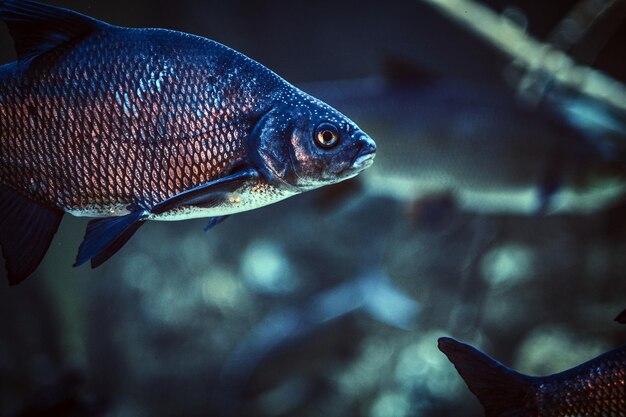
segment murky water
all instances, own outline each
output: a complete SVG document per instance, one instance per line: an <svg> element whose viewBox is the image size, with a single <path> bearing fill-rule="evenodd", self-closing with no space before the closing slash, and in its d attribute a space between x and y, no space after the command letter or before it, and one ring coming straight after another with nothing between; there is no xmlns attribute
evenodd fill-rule
<svg viewBox="0 0 626 417"><path fill-rule="evenodd" d="M44 261L36 273L20 286L0 288L0 416L55 398L83 412L73 415L164 416L247 415L256 416L481 416L482 409L437 346L437 337L452 336L473 344L518 371L541 376L570 368L626 341L626 331L611 319L626 306L626 212L622 203L595 212L536 215L473 212L448 204L414 203L361 191L330 206L321 204L327 196L320 190L234 217L205 233L203 220L146 224L122 251L99 269L71 268L87 220L66 217ZM354 1L304 3L283 1L172 2L135 0L128 2L56 2L119 25L169 27L210 37L246 53L295 83L379 76L384 55L394 55L473 82L501 82L502 57L468 37L419 1L368 5ZM566 2L557 2L548 10L527 12L531 30L542 36L568 8ZM597 60L611 72L616 68L610 43ZM11 60L11 40L5 32L0 42L3 61ZM390 141L382 129L377 141L381 155Z"/></svg>

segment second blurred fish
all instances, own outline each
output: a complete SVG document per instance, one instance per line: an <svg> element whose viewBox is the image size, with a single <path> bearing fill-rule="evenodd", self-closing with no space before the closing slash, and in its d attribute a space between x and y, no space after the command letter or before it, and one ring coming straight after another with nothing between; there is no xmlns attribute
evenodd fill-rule
<svg viewBox="0 0 626 417"><path fill-rule="evenodd" d="M544 109L540 112L524 108L507 89L478 83L423 75L420 79L396 81L373 79L317 83L300 86L305 90L353 116L356 121L378 138L381 151L375 167L361 178L367 191L398 199L412 201L435 194L451 194L460 208L486 213L507 212L530 214L560 211L591 212L611 204L624 193L626 181L626 164L602 148L564 120Z"/></svg>
<svg viewBox="0 0 626 417"><path fill-rule="evenodd" d="M543 377L532 377L513 371L469 345L445 337L439 339L438 346L453 364L470 389L479 399L485 410L485 415L489 417L580 416L592 416L621 417L626 415L626 344L618 347L578 366L557 374ZM626 309L615 320L622 322Z"/></svg>

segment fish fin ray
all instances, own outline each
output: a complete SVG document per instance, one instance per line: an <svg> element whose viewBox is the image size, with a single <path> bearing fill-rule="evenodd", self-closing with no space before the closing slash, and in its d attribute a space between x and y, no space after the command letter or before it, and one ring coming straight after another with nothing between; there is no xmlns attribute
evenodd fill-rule
<svg viewBox="0 0 626 417"><path fill-rule="evenodd" d="M206 232L207 232L230 217L230 215L226 215L222 216L218 216L209 218L208 222L204 229L202 229Z"/></svg>
<svg viewBox="0 0 626 417"><path fill-rule="evenodd" d="M438 348L447 356L469 388L483 405L486 417L522 417L527 415L528 411L524 408L526 400L532 385L532 378L514 371L506 367L473 347L450 338L443 337L438 340Z"/></svg>
<svg viewBox="0 0 626 417"><path fill-rule="evenodd" d="M614 320L622 324L626 324L626 309L624 309Z"/></svg>
<svg viewBox="0 0 626 417"><path fill-rule="evenodd" d="M101 265L109 259L123 247L134 234L146 221L137 221L129 226L123 233L108 246L102 251L91 259L91 267L94 269Z"/></svg>
<svg viewBox="0 0 626 417"><path fill-rule="evenodd" d="M88 224L83 241L80 246L74 267L77 267L91 260L92 269L98 267L116 253L132 236L147 219L148 212L145 210L139 210L123 216L92 220Z"/></svg>
<svg viewBox="0 0 626 417"><path fill-rule="evenodd" d="M103 27L108 24L79 13L66 9L24 0L0 0L0 19L6 23L14 40L16 52L20 61L28 61L42 54L73 40L78 40L90 34L98 28Z"/></svg>
<svg viewBox="0 0 626 417"><path fill-rule="evenodd" d="M154 214L160 214L181 206L200 205L204 207L212 207L216 205L226 197L228 193L233 192L240 187L246 182L258 178L259 174L257 170L251 167L248 167L224 177L199 186L192 189L176 195L154 206L150 211Z"/></svg>
<svg viewBox="0 0 626 417"><path fill-rule="evenodd" d="M0 244L5 261L5 265L10 285L17 285L29 276L42 261L60 224L63 215L63 211L46 208L35 203L27 198L7 187L0 185Z"/></svg>

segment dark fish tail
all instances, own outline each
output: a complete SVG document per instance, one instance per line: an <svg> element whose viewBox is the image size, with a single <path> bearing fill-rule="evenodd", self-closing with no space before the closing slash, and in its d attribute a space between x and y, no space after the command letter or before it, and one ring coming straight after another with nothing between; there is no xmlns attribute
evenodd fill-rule
<svg viewBox="0 0 626 417"><path fill-rule="evenodd" d="M63 211L36 203L23 194L5 185L0 184L0 242L10 285L17 285L33 272L41 262L61 222ZM26 62L58 46L86 35L105 24L75 12L24 0L0 0L0 19L6 23L15 41L15 46L20 62Z"/></svg>
<svg viewBox="0 0 626 417"><path fill-rule="evenodd" d="M0 184L0 242L10 285L17 285L32 273L41 262L46 253L63 217L63 212L41 206L9 188Z"/></svg>
<svg viewBox="0 0 626 417"><path fill-rule="evenodd" d="M476 396L483 406L487 417L523 417L529 414L525 404L531 391L532 385L531 377L516 372L506 367L474 348L451 338L444 337L439 339L438 344L439 349L444 353L453 364L469 388Z"/></svg>
<svg viewBox="0 0 626 417"><path fill-rule="evenodd" d="M615 321L620 322L618 323L626 324L626 309L624 309L615 319Z"/></svg>

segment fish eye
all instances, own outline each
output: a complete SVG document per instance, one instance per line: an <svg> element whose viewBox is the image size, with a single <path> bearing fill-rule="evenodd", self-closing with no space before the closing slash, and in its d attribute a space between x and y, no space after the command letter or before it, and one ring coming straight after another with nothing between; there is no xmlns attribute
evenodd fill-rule
<svg viewBox="0 0 626 417"><path fill-rule="evenodd" d="M314 136L315 141L318 146L325 149L329 149L335 147L339 142L340 135L337 126L331 123L327 122L322 122L316 129Z"/></svg>

